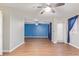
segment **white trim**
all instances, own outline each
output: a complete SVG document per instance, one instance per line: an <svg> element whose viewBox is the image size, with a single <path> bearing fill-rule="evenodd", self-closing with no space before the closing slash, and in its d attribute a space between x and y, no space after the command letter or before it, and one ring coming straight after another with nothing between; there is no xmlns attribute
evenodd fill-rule
<svg viewBox="0 0 79 59"><path fill-rule="evenodd" d="M39 22L38 20L38 23L45 24L50 24L50 22L44 22L46 21L42 22ZM35 22L25 22L25 24L35 24Z"/></svg>
<svg viewBox="0 0 79 59"><path fill-rule="evenodd" d="M3 52L11 52L15 50L17 48L23 44L25 43L23 42L21 43L12 49L10 50L3 50Z"/></svg>
<svg viewBox="0 0 79 59"><path fill-rule="evenodd" d="M3 52L9 52L9 50L3 50Z"/></svg>
<svg viewBox="0 0 79 59"><path fill-rule="evenodd" d="M25 38L48 38L48 36L25 36Z"/></svg>
<svg viewBox="0 0 79 59"><path fill-rule="evenodd" d="M58 42L53 40L51 41L55 44Z"/></svg>
<svg viewBox="0 0 79 59"><path fill-rule="evenodd" d="M55 44L58 42L54 41L52 42Z"/></svg>
<svg viewBox="0 0 79 59"><path fill-rule="evenodd" d="M25 43L23 42L21 43L12 49L8 51L10 52L14 51L14 50L23 44Z"/></svg>
<svg viewBox="0 0 79 59"><path fill-rule="evenodd" d="M4 53L0 52L0 56L4 55L2 54Z"/></svg>
<svg viewBox="0 0 79 59"><path fill-rule="evenodd" d="M69 43L69 45L70 45L78 49L79 49L79 47L73 44Z"/></svg>
<svg viewBox="0 0 79 59"><path fill-rule="evenodd" d="M0 11L0 55L2 55L3 49L3 15L1 9Z"/></svg>
<svg viewBox="0 0 79 59"><path fill-rule="evenodd" d="M64 41L65 44L69 44L68 43Z"/></svg>

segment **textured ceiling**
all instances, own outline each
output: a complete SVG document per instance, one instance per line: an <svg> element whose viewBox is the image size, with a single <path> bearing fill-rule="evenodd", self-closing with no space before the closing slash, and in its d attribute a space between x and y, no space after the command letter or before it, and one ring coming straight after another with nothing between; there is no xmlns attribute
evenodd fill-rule
<svg viewBox="0 0 79 59"><path fill-rule="evenodd" d="M29 14L31 16L36 17L34 16L41 18L39 17L44 17L48 18L52 16L53 17L67 17L78 14L79 16L79 3L65 3L65 5L64 6L56 7L55 10L56 8L56 13L54 14L50 14L50 13L42 15L40 15L41 8L36 8L36 6L43 5L42 3L11 3L7 4L9 3L4 4L6 3L2 4L0 2L0 6L2 6L11 7L16 9L21 10L27 14Z"/></svg>

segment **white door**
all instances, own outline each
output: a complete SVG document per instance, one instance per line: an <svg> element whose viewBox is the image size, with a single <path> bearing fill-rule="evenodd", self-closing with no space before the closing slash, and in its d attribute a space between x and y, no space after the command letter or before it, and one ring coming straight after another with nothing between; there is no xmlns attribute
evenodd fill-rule
<svg viewBox="0 0 79 59"><path fill-rule="evenodd" d="M64 30L63 23L58 23L57 26L57 42L63 42L64 40Z"/></svg>
<svg viewBox="0 0 79 59"><path fill-rule="evenodd" d="M2 12L0 10L0 55L2 55L2 31L3 33L2 28L2 22L3 24L2 19Z"/></svg>

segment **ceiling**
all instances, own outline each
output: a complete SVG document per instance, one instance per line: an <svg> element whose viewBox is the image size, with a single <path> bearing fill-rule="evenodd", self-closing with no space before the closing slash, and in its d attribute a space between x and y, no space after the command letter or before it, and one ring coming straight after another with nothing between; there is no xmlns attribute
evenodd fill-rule
<svg viewBox="0 0 79 59"><path fill-rule="evenodd" d="M77 15L75 14L79 15L79 3L65 3L65 5L64 6L56 7L56 13L54 14L49 13L42 15L40 14L41 8L36 8L36 6L43 5L43 3L0 3L0 7L1 6L11 7L22 11L25 12L25 13L30 15L31 16L36 17L34 16L39 17L47 17L45 18L52 17L68 17L73 15Z"/></svg>

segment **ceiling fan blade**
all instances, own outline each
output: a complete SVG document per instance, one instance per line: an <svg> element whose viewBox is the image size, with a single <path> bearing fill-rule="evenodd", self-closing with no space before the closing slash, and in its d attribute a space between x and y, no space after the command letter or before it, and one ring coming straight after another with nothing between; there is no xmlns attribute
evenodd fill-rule
<svg viewBox="0 0 79 59"><path fill-rule="evenodd" d="M43 8L43 6L37 6L37 8Z"/></svg>
<svg viewBox="0 0 79 59"><path fill-rule="evenodd" d="M65 3L58 3L54 6L57 7L65 5Z"/></svg>
<svg viewBox="0 0 79 59"><path fill-rule="evenodd" d="M41 14L42 14L46 11L42 11Z"/></svg>
<svg viewBox="0 0 79 59"><path fill-rule="evenodd" d="M52 9L52 13L55 13L57 11L53 10Z"/></svg>
<svg viewBox="0 0 79 59"><path fill-rule="evenodd" d="M52 13L56 13L56 9L54 8L52 8L51 11Z"/></svg>
<svg viewBox="0 0 79 59"><path fill-rule="evenodd" d="M46 8L46 6L37 6L37 8Z"/></svg>

